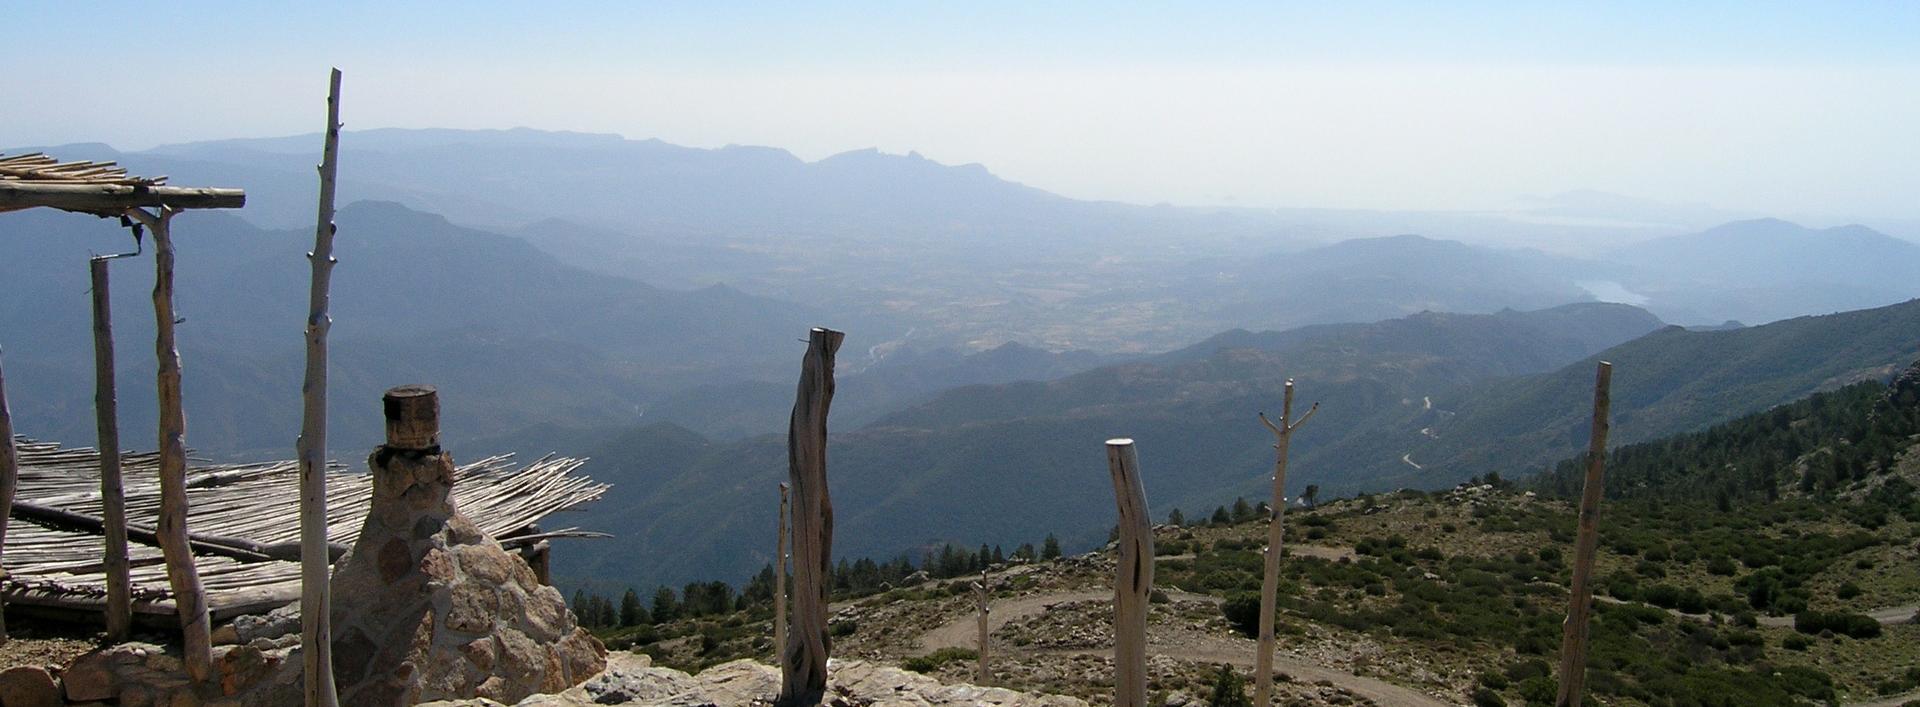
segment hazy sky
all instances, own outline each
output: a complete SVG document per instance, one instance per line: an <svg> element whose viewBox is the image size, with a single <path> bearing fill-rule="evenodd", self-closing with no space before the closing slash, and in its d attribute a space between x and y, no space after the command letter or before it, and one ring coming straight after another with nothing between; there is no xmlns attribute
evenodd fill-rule
<svg viewBox="0 0 1920 707"><path fill-rule="evenodd" d="M176 3L12 2L0 4L0 146L100 140L135 150L166 142L313 132L321 126L326 68L346 71L345 119L350 127L530 127L608 132L698 146L736 143L781 146L809 159L868 145L954 163L981 162L1002 176L1075 197L1170 203L1389 208L1507 207L1516 196L1586 188L1757 212L1920 219L1920 3L1609 3L1605 4L1293 3L1154 4L979 2L934 9L833 3L760 6L712 2Z"/></svg>

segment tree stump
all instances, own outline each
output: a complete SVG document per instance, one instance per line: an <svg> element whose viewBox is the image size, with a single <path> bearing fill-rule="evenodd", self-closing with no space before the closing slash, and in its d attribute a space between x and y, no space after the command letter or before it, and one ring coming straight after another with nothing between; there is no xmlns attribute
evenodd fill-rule
<svg viewBox="0 0 1920 707"><path fill-rule="evenodd" d="M1133 440L1123 438L1107 440L1108 461L1117 504L1119 533L1116 556L1114 631L1115 654L1114 707L1143 707L1147 704L1146 631L1154 565L1154 551L1150 519Z"/></svg>
<svg viewBox="0 0 1920 707"><path fill-rule="evenodd" d="M1589 457L1578 520L1578 532L1567 618L1563 626L1563 641L1561 649L1559 690L1556 699L1556 707L1578 707L1583 700L1591 599L1590 577L1597 546L1597 516L1603 488L1603 477L1609 421L1611 363L1602 361L1597 366Z"/></svg>
<svg viewBox="0 0 1920 707"><path fill-rule="evenodd" d="M826 474L827 419L834 390L833 374L835 355L845 336L841 332L817 328L811 330L791 418L788 442L790 481L793 495L794 606L782 663L782 686L777 704L783 707L810 707L820 704L825 692L831 640L827 633L833 517Z"/></svg>

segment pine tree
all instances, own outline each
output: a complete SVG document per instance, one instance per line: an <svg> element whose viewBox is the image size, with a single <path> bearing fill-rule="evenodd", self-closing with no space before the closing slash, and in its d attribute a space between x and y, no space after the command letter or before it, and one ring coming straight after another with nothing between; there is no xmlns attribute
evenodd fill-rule
<svg viewBox="0 0 1920 707"><path fill-rule="evenodd" d="M1317 507L1317 496L1320 490L1317 484L1309 484L1304 488L1301 498L1304 499L1309 508Z"/></svg>
<svg viewBox="0 0 1920 707"><path fill-rule="evenodd" d="M1061 549L1058 539L1051 533L1045 538L1040 556L1042 560L1052 560L1061 557Z"/></svg>
<svg viewBox="0 0 1920 707"><path fill-rule="evenodd" d="M625 592L621 599L619 615L619 625L623 627L637 626L643 624L650 623L650 618L637 593L633 588L629 587Z"/></svg>
<svg viewBox="0 0 1920 707"><path fill-rule="evenodd" d="M679 617L679 607L673 589L662 585L656 591L652 599L652 617L655 623L667 623Z"/></svg>
<svg viewBox="0 0 1920 707"><path fill-rule="evenodd" d="M1179 527L1184 525L1185 521L1182 512L1177 508L1173 508L1168 515L1167 523L1172 526Z"/></svg>
<svg viewBox="0 0 1920 707"><path fill-rule="evenodd" d="M1229 665L1221 664L1212 685L1212 692L1209 702L1214 707L1252 707L1250 699L1245 692L1244 681Z"/></svg>
<svg viewBox="0 0 1920 707"><path fill-rule="evenodd" d="M1238 497L1233 505L1231 513L1231 519L1234 524L1254 519L1254 512L1252 508L1243 497Z"/></svg>
<svg viewBox="0 0 1920 707"><path fill-rule="evenodd" d="M1210 524L1216 526L1231 525L1232 519L1225 506L1218 506L1210 518Z"/></svg>
<svg viewBox="0 0 1920 707"><path fill-rule="evenodd" d="M591 602L584 589L577 589L571 601L571 609L577 620L582 623L588 623L591 619Z"/></svg>

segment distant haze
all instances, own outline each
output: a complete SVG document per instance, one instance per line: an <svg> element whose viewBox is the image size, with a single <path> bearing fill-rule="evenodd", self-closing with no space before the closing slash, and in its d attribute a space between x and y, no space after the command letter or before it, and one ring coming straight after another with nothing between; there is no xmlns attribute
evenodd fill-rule
<svg viewBox="0 0 1920 707"><path fill-rule="evenodd" d="M1270 8L1229 3L1186 12L1053 3L1042 9L993 4L919 14L842 4L764 8L652 3L536 7L532 4L279 6L201 2L160 12L132 3L41 3L0 9L11 36L0 50L0 145L102 141L133 150L170 142L316 131L328 65L347 71L345 117L350 127L533 127L617 133L702 147L738 143L780 146L809 159L869 146L953 164L982 163L1001 176L1076 198L1206 205L1391 209L1503 209L1525 196L1591 189L1827 224L1920 217L1920 144L1911 131L1920 121L1920 6L1909 4L1712 5L1611 4L1604 8L1448 8L1373 4L1366 9ZM140 28L137 40L106 28Z"/></svg>

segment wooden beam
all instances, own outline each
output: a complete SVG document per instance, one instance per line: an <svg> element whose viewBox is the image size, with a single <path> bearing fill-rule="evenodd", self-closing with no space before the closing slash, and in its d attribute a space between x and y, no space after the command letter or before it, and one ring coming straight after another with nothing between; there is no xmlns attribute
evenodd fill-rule
<svg viewBox="0 0 1920 707"><path fill-rule="evenodd" d="M156 277L152 296L156 320L157 394L159 410L159 483L161 494L158 534L180 619L184 665L192 680L203 682L213 677L209 616L206 595L195 565L187 531L188 503L185 481L186 460L185 423L181 391L181 367L175 339L174 278L174 248L169 230L172 217L179 212L173 207L162 207L157 216L140 209L129 209L126 214L141 221L151 233L155 249Z"/></svg>
<svg viewBox="0 0 1920 707"><path fill-rule="evenodd" d="M0 180L0 210L40 207L116 215L129 208L168 207L176 210L242 208L245 204L245 193L242 189L156 186L131 186L116 184L66 184Z"/></svg>
<svg viewBox="0 0 1920 707"><path fill-rule="evenodd" d="M246 563L281 561L295 562L301 560L302 548L298 543L267 544L244 538L188 532L187 542L194 553L227 557ZM17 500L10 510L11 517L56 530L103 535L107 529L106 519L52 506ZM164 547L158 531L151 527L122 521L122 531L126 539L148 546ZM348 548L338 544L328 544L325 556L331 561L345 554Z"/></svg>
<svg viewBox="0 0 1920 707"><path fill-rule="evenodd" d="M1603 476L1609 421L1611 363L1603 361L1597 365L1588 465L1578 519L1578 532L1567 617L1563 626L1563 639L1560 658L1559 688L1555 703L1557 707L1577 707L1583 702L1585 670L1590 624L1591 595L1590 578L1597 547L1597 518L1603 487Z"/></svg>
<svg viewBox="0 0 1920 707"><path fill-rule="evenodd" d="M788 442L790 481L793 494L794 607L782 664L782 687L776 704L780 707L814 707L821 704L825 692L831 641L827 633L833 517L826 472L827 419L834 390L833 371L836 351L845 339L841 332L816 327L811 330L791 418Z"/></svg>
<svg viewBox="0 0 1920 707"><path fill-rule="evenodd" d="M973 584L977 606L977 659L975 684L979 686L987 686L991 679L989 658L990 640L990 584L987 571L983 566L980 580Z"/></svg>
<svg viewBox="0 0 1920 707"><path fill-rule="evenodd" d="M0 506L10 512L14 502L18 479L18 452L15 444L13 427L4 384L4 370L0 367ZM8 641L4 619L4 606L0 604L0 645ZM0 522L0 555L4 552L6 522ZM0 580L7 576L4 568L0 566Z"/></svg>
<svg viewBox="0 0 1920 707"><path fill-rule="evenodd" d="M786 584L789 564L787 546L789 535L788 520L789 500L788 495L789 485L782 482L779 486L778 533L774 560L774 614L773 625L774 631L773 642L775 657L777 661L786 646L787 624L787 609L788 599Z"/></svg>
<svg viewBox="0 0 1920 707"><path fill-rule="evenodd" d="M102 505L103 565L106 586L105 621L108 641L115 643L127 640L132 627L132 604L124 489L117 417L116 366L111 329L109 266L112 256L99 256L89 260L96 376L95 405Z"/></svg>
<svg viewBox="0 0 1920 707"><path fill-rule="evenodd" d="M329 577L330 564L326 556L328 521L326 488L328 355L330 276L336 261L332 254L335 233L334 208L339 132L339 98L342 73L336 68L331 71L327 118L322 161L318 168L320 185L314 250L308 254L311 268L309 311L305 329L306 361L303 384L303 427L296 444L301 492L300 521L302 557L302 588L301 613L305 704L309 707L335 707L338 703L331 652Z"/></svg>
<svg viewBox="0 0 1920 707"><path fill-rule="evenodd" d="M1154 569L1154 547L1149 513L1133 440L1123 438L1106 441L1110 473L1116 497L1119 535L1116 554L1114 624L1115 666L1113 707L1143 707L1147 705L1146 633Z"/></svg>

